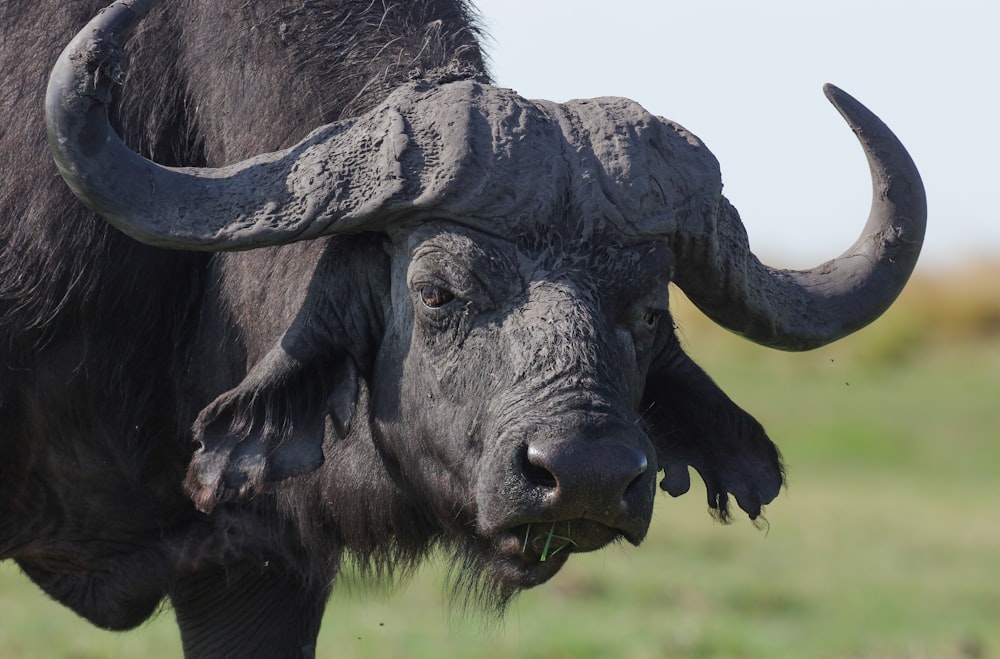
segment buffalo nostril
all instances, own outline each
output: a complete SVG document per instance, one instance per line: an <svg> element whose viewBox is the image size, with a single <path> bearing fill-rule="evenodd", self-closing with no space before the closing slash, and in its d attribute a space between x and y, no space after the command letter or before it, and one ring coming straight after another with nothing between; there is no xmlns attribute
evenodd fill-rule
<svg viewBox="0 0 1000 659"><path fill-rule="evenodd" d="M527 446L523 451L521 459L521 470L527 481L533 485L549 489L555 489L558 485L558 481L552 470L546 463L544 453L535 446Z"/></svg>
<svg viewBox="0 0 1000 659"><path fill-rule="evenodd" d="M635 488L643 479L643 474L647 471L648 463L646 456L640 453L633 454L638 458L634 465L634 476L625 488L623 496L627 496L629 492Z"/></svg>
<svg viewBox="0 0 1000 659"><path fill-rule="evenodd" d="M531 444L522 450L521 461L521 470L524 477L530 484L547 489L560 491L562 497L602 502L620 501L642 482L648 469L648 460L643 452L622 444L581 442Z"/></svg>

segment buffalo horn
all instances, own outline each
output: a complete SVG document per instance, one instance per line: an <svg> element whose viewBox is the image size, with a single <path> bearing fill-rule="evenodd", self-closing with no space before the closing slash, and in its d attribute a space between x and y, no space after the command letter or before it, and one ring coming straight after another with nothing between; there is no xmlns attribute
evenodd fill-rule
<svg viewBox="0 0 1000 659"><path fill-rule="evenodd" d="M394 209L413 204L404 192L407 182L397 154L405 148L398 116L388 113L368 115L362 120L335 123L319 128L293 147L219 168L163 167L140 156L123 143L109 122L107 108L121 72L125 41L158 0L119 0L95 17L64 50L51 72L46 99L46 121L49 143L59 171L75 194L108 222L139 241L161 247L190 250L226 251L289 243L335 232L385 229L371 226L375 218L390 224Z"/></svg>
<svg viewBox="0 0 1000 659"><path fill-rule="evenodd" d="M360 118L322 126L293 147L219 168L168 168L138 156L121 141L108 121L107 107L121 69L124 41L157 0L119 0L89 23L67 47L52 70L46 101L46 117L50 146L60 172L76 195L112 224L143 243L178 249L222 251L277 245L337 232L385 229L416 207L426 212L467 181L456 173L463 168L490 179L488 165L465 140L483 138L466 134L435 144L412 145L404 116L390 102ZM809 350L843 337L873 321L894 301L916 265L926 226L926 198L917 169L899 140L873 113L843 91L828 85L825 93L856 134L869 161L873 184L872 211L859 239L843 255L810 270L781 270L764 265L752 254L739 214L717 191L689 202L708 211L681 215L669 241L677 257L676 283L715 322L762 345L787 350ZM457 108L455 117L435 116L440 125L468 125L468 118ZM529 103L500 93L499 106ZM448 113L455 103L439 102L435 111ZM670 194L676 197L694 184L688 180ZM478 187L472 196L481 205L488 202ZM671 162L664 180L669 182L679 162ZM538 165L530 146L521 157ZM508 205L523 207L526 200L510 198ZM438 171L427 171L428 162L438 162ZM518 162L510 161L507 170L520 170ZM633 116L612 114L611 121ZM408 103L405 91L396 101ZM549 171L553 185L559 176ZM530 189L521 196L538 196Z"/></svg>
<svg viewBox="0 0 1000 659"><path fill-rule="evenodd" d="M808 270L782 270L763 265L750 251L747 236L737 211L722 197L714 226L676 235L673 246L679 260L674 280L703 312L722 326L764 346L787 350L807 350L830 343L867 325L885 311L901 291L916 264L926 229L926 197L919 173L902 144L879 118L848 94L831 85L824 86L825 93L856 134L867 157L873 184L873 198L869 218L858 240L839 257Z"/></svg>

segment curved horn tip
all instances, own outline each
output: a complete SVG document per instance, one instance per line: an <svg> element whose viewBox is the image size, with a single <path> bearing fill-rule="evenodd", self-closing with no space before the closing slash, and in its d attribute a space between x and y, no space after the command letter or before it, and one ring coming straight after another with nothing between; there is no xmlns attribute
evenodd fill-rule
<svg viewBox="0 0 1000 659"><path fill-rule="evenodd" d="M833 103L837 103L835 99L843 95L849 97L851 96L832 83L825 83L823 86L824 95Z"/></svg>
<svg viewBox="0 0 1000 659"><path fill-rule="evenodd" d="M828 100L853 127L857 122L856 118L859 113L863 113L869 115L874 115L871 111L859 101L851 95L831 83L826 83L823 87L824 94Z"/></svg>
<svg viewBox="0 0 1000 659"><path fill-rule="evenodd" d="M122 47L139 23L160 0L119 0L99 11L63 50L52 69L47 90L47 104L52 111L60 107L60 99L78 98L88 105L106 105L108 101L108 89L120 81L118 73L122 58Z"/></svg>
<svg viewBox="0 0 1000 659"><path fill-rule="evenodd" d="M117 0L100 11L87 25L67 48L67 51L76 50L79 46L81 38L83 44L96 42L104 38L110 38L120 43L128 39L138 24L160 0Z"/></svg>
<svg viewBox="0 0 1000 659"><path fill-rule="evenodd" d="M764 346L787 350L807 350L825 345L864 327L880 316L897 297L915 267L925 235L927 216L926 195L918 170L903 145L883 121L854 98L834 85L826 84L823 91L858 138L869 163L873 194L869 218L857 241L839 257L807 271L776 270L760 263L751 253L739 215L723 196L720 207L718 231L733 235L727 244L739 249L736 262L747 265L725 270L716 278L710 275L695 276L683 283L684 269L679 267L676 280L694 303L716 322Z"/></svg>
<svg viewBox="0 0 1000 659"><path fill-rule="evenodd" d="M861 133L872 130L891 134L891 131L879 117L866 106L854 97L831 83L826 83L823 87L824 94L828 100L832 104L855 133L861 138Z"/></svg>
<svg viewBox="0 0 1000 659"><path fill-rule="evenodd" d="M132 27L147 14L152 7L158 4L160 0L117 0L99 13L92 22L96 24L95 27L100 27L115 33L119 33Z"/></svg>

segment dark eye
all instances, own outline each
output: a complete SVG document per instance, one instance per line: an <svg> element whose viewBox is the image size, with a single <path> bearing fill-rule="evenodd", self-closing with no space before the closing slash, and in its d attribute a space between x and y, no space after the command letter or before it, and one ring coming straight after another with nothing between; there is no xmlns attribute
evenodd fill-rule
<svg viewBox="0 0 1000 659"><path fill-rule="evenodd" d="M640 315L640 320L648 329L655 329L657 326L660 318L662 314L661 313L651 309L645 309Z"/></svg>
<svg viewBox="0 0 1000 659"><path fill-rule="evenodd" d="M431 285L424 285L419 288L420 299L424 305L430 308L440 308L455 299L454 294L443 288Z"/></svg>

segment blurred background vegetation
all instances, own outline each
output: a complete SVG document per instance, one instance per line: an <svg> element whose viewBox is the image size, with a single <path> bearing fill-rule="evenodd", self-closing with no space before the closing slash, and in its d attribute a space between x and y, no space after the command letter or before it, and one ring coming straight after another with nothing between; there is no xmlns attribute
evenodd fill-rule
<svg viewBox="0 0 1000 659"><path fill-rule="evenodd" d="M674 309L686 348L739 404L758 417L785 453L790 485L767 510L767 529L759 530L744 519L723 527L709 517L700 483L679 500L660 493L650 535L641 547L617 546L574 558L551 583L522 595L500 626L448 610L440 565L430 565L405 586L389 593L346 574L334 593L321 636L319 657L520 657L545 659L595 657L758 657L971 658L1000 657L1000 513L997 506L1000 446L1000 263L983 262L915 277L896 305L874 325L833 345L810 353L785 354L759 348L719 330L677 294ZM45 598L9 562L0 567L0 659L39 658L180 657L177 633L169 609L134 633L116 634L96 630Z"/></svg>

